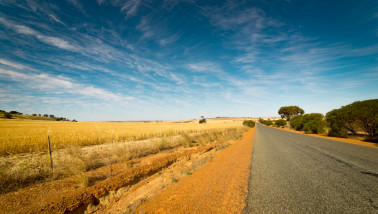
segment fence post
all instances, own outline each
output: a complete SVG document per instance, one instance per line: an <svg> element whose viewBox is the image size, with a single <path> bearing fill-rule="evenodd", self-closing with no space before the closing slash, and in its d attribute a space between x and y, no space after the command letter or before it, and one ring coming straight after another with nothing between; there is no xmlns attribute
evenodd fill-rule
<svg viewBox="0 0 378 214"><path fill-rule="evenodd" d="M53 171L53 164L52 151L50 139L50 136L48 136L49 146L49 151L51 164L51 168Z"/></svg>

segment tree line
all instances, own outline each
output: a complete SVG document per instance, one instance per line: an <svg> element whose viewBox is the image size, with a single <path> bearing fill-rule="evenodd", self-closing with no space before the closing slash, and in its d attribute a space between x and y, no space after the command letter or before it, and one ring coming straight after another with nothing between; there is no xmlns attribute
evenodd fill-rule
<svg viewBox="0 0 378 214"><path fill-rule="evenodd" d="M37 114L33 113L35 114L30 115L36 117L40 117L40 119L49 119L59 121L70 121L70 120L64 117L57 117L51 114ZM10 111L8 112L4 110L0 110L0 114L3 114L3 117L7 119L11 119L18 115L24 115L23 113L16 111ZM77 122L77 120L73 119L72 122Z"/></svg>
<svg viewBox="0 0 378 214"><path fill-rule="evenodd" d="M337 109L332 110L325 115L317 113L304 114L304 110L297 106L285 106L280 108L278 112L282 118L287 120L292 128L299 131L305 131L305 133L323 134L326 133L330 136L341 137L348 137L348 135L355 135L359 133L366 133L370 141L378 138L378 99L370 99L372 100L357 101Z"/></svg>

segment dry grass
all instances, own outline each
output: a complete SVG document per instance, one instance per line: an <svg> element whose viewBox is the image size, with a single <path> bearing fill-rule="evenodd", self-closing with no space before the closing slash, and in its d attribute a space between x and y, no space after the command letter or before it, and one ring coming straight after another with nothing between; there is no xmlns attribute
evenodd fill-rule
<svg viewBox="0 0 378 214"><path fill-rule="evenodd" d="M241 137L241 133L246 129L242 127L236 128L221 128L217 126L202 126L203 129L194 131L190 129L191 133L184 132L180 135L173 135L171 129L168 129L171 135L160 133L163 137L137 141L119 142L82 147L71 145L66 148L53 151L54 167L54 172L51 171L49 156L47 152L32 153L4 156L0 158L0 193L14 190L26 186L31 183L40 182L52 179L59 179L67 177L73 177L75 181L74 186L87 186L92 183L84 173L100 167L110 165L121 162L131 163L133 159L157 153L161 151L178 147L189 147L199 145L205 145L212 142L217 141L222 145ZM216 127L212 129L209 127Z"/></svg>
<svg viewBox="0 0 378 214"><path fill-rule="evenodd" d="M239 120L208 120L208 124L198 124L198 121L166 122L82 122L75 123L73 122L53 121L13 120L0 119L0 128L1 132L0 139L0 156L22 153L38 152L47 150L47 136L51 137L53 149L57 149L75 146L85 146L116 142L141 140L146 139L168 137L186 133L201 133L213 130L220 130L230 128L237 128L243 126Z"/></svg>

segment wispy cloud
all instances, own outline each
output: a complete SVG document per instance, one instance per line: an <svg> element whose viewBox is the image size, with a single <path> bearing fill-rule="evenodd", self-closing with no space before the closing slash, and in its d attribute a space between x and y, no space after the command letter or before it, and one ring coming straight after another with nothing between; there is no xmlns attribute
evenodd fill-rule
<svg viewBox="0 0 378 214"><path fill-rule="evenodd" d="M158 42L160 46L165 46L170 45L174 43L180 38L179 33L178 35L177 33L173 35L166 38L160 39Z"/></svg>
<svg viewBox="0 0 378 214"><path fill-rule="evenodd" d="M63 39L58 37L48 36L41 33L31 28L17 23L6 19L1 17L0 18L0 23L16 32L21 34L33 36L40 41L47 44L66 50L75 51L77 51L76 47L69 42Z"/></svg>
<svg viewBox="0 0 378 214"><path fill-rule="evenodd" d="M0 68L0 77L4 79L8 79L12 81L21 83L28 88L33 89L44 91L46 93L51 93L56 94L67 93L77 95L82 95L94 98L97 98L105 100L122 101L126 101L132 99L132 97L118 95L106 90L92 86L78 83L71 79L63 76L56 76L45 73L24 73L8 69L4 69Z"/></svg>
<svg viewBox="0 0 378 214"><path fill-rule="evenodd" d="M132 16L136 15L137 12L142 2L142 0L129 0L125 2L121 8L121 11L126 13L127 16Z"/></svg>
<svg viewBox="0 0 378 214"><path fill-rule="evenodd" d="M49 17L54 21L58 23L64 25L62 26L66 26L66 24L60 20L60 19L55 16L57 15L49 14Z"/></svg>
<svg viewBox="0 0 378 214"><path fill-rule="evenodd" d="M23 69L30 69L29 67L19 63L14 62L4 59L0 59L0 63L4 65L10 66L10 67L22 70Z"/></svg>

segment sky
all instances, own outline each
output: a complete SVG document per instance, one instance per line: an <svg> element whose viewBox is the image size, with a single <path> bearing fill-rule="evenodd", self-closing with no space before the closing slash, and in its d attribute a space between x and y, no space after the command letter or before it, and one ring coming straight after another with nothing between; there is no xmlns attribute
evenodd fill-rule
<svg viewBox="0 0 378 214"><path fill-rule="evenodd" d="M298 105L307 113L319 112L325 114L329 111L359 100L378 99L378 0L258 0L254 1L188 0L69 0L49 1L27 0L0 0L0 108L7 111L14 110L25 113L51 114L81 121L166 120L192 119L204 117L245 117L278 116L278 110L281 106Z"/></svg>

